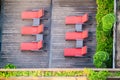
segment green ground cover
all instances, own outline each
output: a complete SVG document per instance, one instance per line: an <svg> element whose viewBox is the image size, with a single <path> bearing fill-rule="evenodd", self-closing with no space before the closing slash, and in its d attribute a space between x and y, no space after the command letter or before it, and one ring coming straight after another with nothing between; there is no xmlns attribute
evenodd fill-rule
<svg viewBox="0 0 120 80"><path fill-rule="evenodd" d="M87 76L89 80L106 80L106 78L111 77L120 77L120 71L118 72L110 72L106 70L107 71L102 70L104 71L96 71L89 69L83 69L85 70L77 71L72 70L74 71L41 71L43 70L39 71L40 70L36 71L1 71L0 74L0 78L4 78L15 77L76 77L83 76Z"/></svg>
<svg viewBox="0 0 120 80"><path fill-rule="evenodd" d="M97 9L96 19L97 23L96 34L97 45L96 49L96 53L103 51L109 54L109 59L104 61L102 61L98 59L97 63L98 61L101 65L98 66L96 63L96 57L102 57L98 55L94 55L94 63L96 67L101 68L108 67L106 68L111 68L112 66L112 60L113 44L113 33L112 29L114 21L115 21L115 17L113 13L114 9L114 0L96 0L97 6L98 6Z"/></svg>

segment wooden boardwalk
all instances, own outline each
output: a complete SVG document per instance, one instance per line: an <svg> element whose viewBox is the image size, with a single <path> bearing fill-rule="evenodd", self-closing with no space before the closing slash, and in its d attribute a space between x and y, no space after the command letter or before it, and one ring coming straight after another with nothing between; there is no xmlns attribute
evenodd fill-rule
<svg viewBox="0 0 120 80"><path fill-rule="evenodd" d="M92 57L95 52L96 42L95 34L96 28L95 16L96 12L96 4L95 0L35 0L34 1L32 0L4 0L3 5L2 16L1 20L4 22L1 22L2 26L2 45L0 57L0 67L2 67L8 63L11 63L17 66L17 68L63 68L77 68L90 67L94 67ZM35 41L35 36L22 36L20 33L21 26L28 25L32 25L32 20L21 20L20 15L22 11L26 10L44 8L50 8L50 6L52 6L51 24L47 24L49 25L48 28L44 28L48 31L43 34L45 34L44 37L46 44L47 47L44 49L38 52L21 52L20 49L20 43L23 42ZM83 25L83 29L88 29L89 31L89 37L84 41L84 45L87 45L88 47L88 52L86 56L81 58L67 57L67 58L63 56L63 52L64 48L76 47L75 46L75 41L65 41L65 33L68 31L75 31L75 29L74 25L65 25L65 17L71 15L82 15L85 13L89 13L89 21ZM51 2L51 1L52 1L52 5Z"/></svg>

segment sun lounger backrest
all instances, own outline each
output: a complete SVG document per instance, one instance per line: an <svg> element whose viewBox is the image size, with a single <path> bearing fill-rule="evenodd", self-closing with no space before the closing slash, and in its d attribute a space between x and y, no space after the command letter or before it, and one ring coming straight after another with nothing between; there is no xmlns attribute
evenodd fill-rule
<svg viewBox="0 0 120 80"><path fill-rule="evenodd" d="M43 15L44 17L44 11L45 10L41 9L38 11L38 18L42 17Z"/></svg>
<svg viewBox="0 0 120 80"><path fill-rule="evenodd" d="M82 47L82 52L81 50L82 54L86 54L87 52L87 46L83 46L85 47Z"/></svg>
<svg viewBox="0 0 120 80"><path fill-rule="evenodd" d="M38 44L38 49L42 48L42 41L39 41Z"/></svg>
<svg viewBox="0 0 120 80"><path fill-rule="evenodd" d="M88 14L87 13L83 15L81 19L83 20L81 20L83 24L84 22L88 21Z"/></svg>
<svg viewBox="0 0 120 80"><path fill-rule="evenodd" d="M41 25L39 25L37 29L37 33L39 33L43 32L43 29L44 27L42 23Z"/></svg>
<svg viewBox="0 0 120 80"><path fill-rule="evenodd" d="M88 30L84 30L82 33L82 37L83 39L88 37Z"/></svg>

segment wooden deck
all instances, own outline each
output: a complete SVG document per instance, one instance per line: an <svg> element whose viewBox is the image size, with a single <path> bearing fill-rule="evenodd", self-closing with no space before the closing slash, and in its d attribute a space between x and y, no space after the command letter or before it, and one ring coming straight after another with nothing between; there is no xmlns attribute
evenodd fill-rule
<svg viewBox="0 0 120 80"><path fill-rule="evenodd" d="M70 68L79 67L77 68L89 67L93 67L92 56L94 54L95 50L96 43L95 34L95 17L96 9L96 5L94 0L53 0L53 6L52 17L51 34L51 46L50 51L51 49L51 59L49 66L53 68ZM89 21L83 25L83 29L87 29L92 34L88 36L90 37L86 39L84 43L84 45L87 45L88 47L88 52L86 56L84 57L79 58L71 57L64 57L63 53L65 47L66 48L75 48L75 41L65 41L65 33L71 31L75 31L75 29L74 25L65 25L65 18L66 16L75 15L83 15L84 13L88 13L89 15ZM92 41L88 41L91 39L92 39Z"/></svg>
<svg viewBox="0 0 120 80"><path fill-rule="evenodd" d="M115 56L115 66L116 68L120 68L120 10L119 3L120 5L120 0L118 0L116 3L116 12L117 18L116 31L115 29L116 33L116 41L115 39L116 47L115 45L116 50L115 53L116 51Z"/></svg>
<svg viewBox="0 0 120 80"><path fill-rule="evenodd" d="M49 57L49 53L48 55L49 49L46 51L42 50L38 52L21 52L20 49L20 43L22 42L26 42L35 41L35 36L22 36L20 32L21 31L21 27L25 25L32 25L32 20L22 20L21 17L21 12L25 10L36 9L44 8L48 7L49 9L50 5L50 0L20 0L4 0L3 15L3 19L2 41L2 50L1 48L2 53L0 57L0 58L2 61L2 62L0 61L0 67L2 67L8 63L12 63L16 65L19 68L45 68L43 67L47 68L48 67Z"/></svg>
<svg viewBox="0 0 120 80"><path fill-rule="evenodd" d="M120 21L119 23L120 19L120 9L117 13L118 22L117 27L117 36L116 49L117 50L116 53L117 51L116 56L116 68L120 68Z"/></svg>
<svg viewBox="0 0 120 80"><path fill-rule="evenodd" d="M0 57L0 67L2 67L8 63L11 63L17 66L17 68L77 68L90 67L94 67L92 57L95 52L96 42L95 34L96 28L95 16L96 12L96 4L95 0L48 0L19 0L21 1L15 0L4 0L3 5L2 12L2 16L1 20L4 21L0 24L2 24L2 45ZM21 52L20 49L20 43L22 42L26 42L33 41L35 40L35 36L21 36L20 32L21 26L28 25L32 25L32 21L30 20L21 20L20 15L22 11L26 10L44 8L48 8L50 11L50 5L51 7L52 13L49 26L45 28L44 38L46 43L45 48L39 52ZM63 52L64 48L76 47L75 46L75 41L65 41L65 33L68 31L75 31L75 29L74 25L65 25L65 17L71 15L82 15L85 13L89 13L89 21L83 25L83 29L88 29L89 31L89 37L84 41L84 45L87 45L88 47L88 52L86 56L84 57L79 58L71 57L65 57L63 56Z"/></svg>

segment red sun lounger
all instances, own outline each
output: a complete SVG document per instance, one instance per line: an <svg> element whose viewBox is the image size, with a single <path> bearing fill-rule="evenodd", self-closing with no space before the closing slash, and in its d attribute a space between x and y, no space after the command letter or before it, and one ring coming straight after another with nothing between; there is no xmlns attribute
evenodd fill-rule
<svg viewBox="0 0 120 80"><path fill-rule="evenodd" d="M81 48L65 48L64 51L64 56L68 57L66 56L70 57L75 56L73 57L77 56L75 57L80 56L82 56L86 54L87 52L87 46L85 46Z"/></svg>
<svg viewBox="0 0 120 80"><path fill-rule="evenodd" d="M65 24L82 24L86 22L87 20L88 22L88 14L84 14L83 16L70 16L66 17L65 22Z"/></svg>
<svg viewBox="0 0 120 80"><path fill-rule="evenodd" d="M68 40L76 40L83 39L88 37L88 30L84 30L83 32L67 32L66 35L65 39Z"/></svg>
<svg viewBox="0 0 120 80"><path fill-rule="evenodd" d="M38 41L40 42L27 42L21 43L21 48L19 48L23 51L36 51L41 49L42 47L42 41Z"/></svg>
<svg viewBox="0 0 120 80"><path fill-rule="evenodd" d="M42 24L38 26L26 26L22 27L21 32L22 35L31 35L38 34L43 32L43 28L44 28L43 24Z"/></svg>
<svg viewBox="0 0 120 80"><path fill-rule="evenodd" d="M22 20L23 19L27 19L40 18L44 15L44 11L45 10L41 9L37 11L23 11L21 15Z"/></svg>

